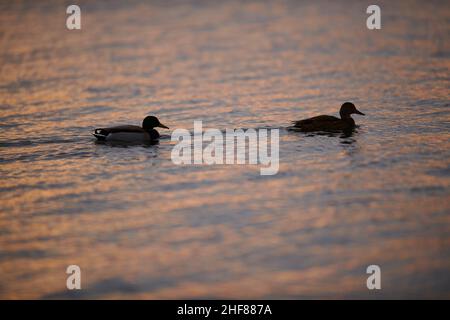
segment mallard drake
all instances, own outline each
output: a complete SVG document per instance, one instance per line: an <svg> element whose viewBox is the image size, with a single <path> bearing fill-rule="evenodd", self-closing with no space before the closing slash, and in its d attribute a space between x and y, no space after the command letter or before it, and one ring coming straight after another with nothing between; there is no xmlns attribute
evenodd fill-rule
<svg viewBox="0 0 450 320"><path fill-rule="evenodd" d="M155 141L159 139L160 135L158 131L153 128L157 127L169 129L168 127L160 123L160 121L154 116L146 116L142 123L142 127L137 126L133 125L126 125L111 127L103 128L99 128L95 129L93 135L100 141L111 141L134 142L150 142Z"/></svg>
<svg viewBox="0 0 450 320"><path fill-rule="evenodd" d="M340 118L332 116L326 115L322 115L302 120L294 121L293 124L293 128L300 131L304 132L323 131L328 131L330 132L352 130L355 126L355 121L352 119L351 114L365 115L365 114L357 110L354 104L350 102L345 102L341 107L339 112Z"/></svg>

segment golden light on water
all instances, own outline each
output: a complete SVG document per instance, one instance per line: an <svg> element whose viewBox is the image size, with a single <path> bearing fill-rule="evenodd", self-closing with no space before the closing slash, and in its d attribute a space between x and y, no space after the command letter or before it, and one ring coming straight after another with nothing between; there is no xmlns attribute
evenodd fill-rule
<svg viewBox="0 0 450 320"><path fill-rule="evenodd" d="M185 2L171 6L161 3L136 1L125 5L118 1L81 4L83 21L80 32L65 29L65 3L56 1L42 4L27 1L4 4L0 11L1 48L0 121L0 297L5 299L48 298L372 298L365 285L367 265L379 264L383 271L382 298L449 298L450 164L448 77L450 65L448 40L450 8L441 2L381 2L383 29L376 33L365 29L365 4L357 2L257 2ZM280 170L276 176L260 176L259 166L233 165L211 166L175 166L171 160L170 131L177 128L193 129L193 120L203 120L204 128L280 128ZM114 147L95 143L90 131L97 127L122 124L139 124L147 114L154 114L171 128L157 146ZM285 130L291 121L319 114L336 115L343 101L353 101L367 116L354 118L360 126L351 137L307 135ZM81 266L83 290L76 297L66 289L66 267L72 263Z"/></svg>

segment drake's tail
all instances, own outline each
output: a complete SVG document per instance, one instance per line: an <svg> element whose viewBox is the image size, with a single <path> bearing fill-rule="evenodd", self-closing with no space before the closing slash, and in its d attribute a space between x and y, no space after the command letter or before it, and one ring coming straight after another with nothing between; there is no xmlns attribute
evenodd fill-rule
<svg viewBox="0 0 450 320"><path fill-rule="evenodd" d="M95 129L93 135L100 141L105 141L108 134L108 132L106 132L106 130L99 128L101 129Z"/></svg>

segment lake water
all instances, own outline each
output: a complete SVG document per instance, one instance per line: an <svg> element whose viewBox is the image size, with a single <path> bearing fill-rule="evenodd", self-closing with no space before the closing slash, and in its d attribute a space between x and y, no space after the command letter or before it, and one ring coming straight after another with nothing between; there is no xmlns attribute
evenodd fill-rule
<svg viewBox="0 0 450 320"><path fill-rule="evenodd" d="M78 2L82 12L82 30L66 30L66 1L13 1L0 4L0 205L0 298L278 298L450 298L450 44L450 7L447 1L381 1L382 30L366 29L367 4L362 1L116 1ZM175 165L171 160L171 131L177 128L193 129L193 120L202 120L204 128L280 128L280 171L274 176L261 176L258 165ZM159 131L165 136L158 145L120 147L96 143L91 133L95 127L122 124L140 124L146 114L153 114L172 129ZM366 116L354 116L359 128L349 137L301 134L283 129L292 121L319 114L336 115L343 101L352 101ZM76 292L66 290L66 267L72 264L81 266L83 290ZM382 290L366 289L366 267L373 264L381 267Z"/></svg>

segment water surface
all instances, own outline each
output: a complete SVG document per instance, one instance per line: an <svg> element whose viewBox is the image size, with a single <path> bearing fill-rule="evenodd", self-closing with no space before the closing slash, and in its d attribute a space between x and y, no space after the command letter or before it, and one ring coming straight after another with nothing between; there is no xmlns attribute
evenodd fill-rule
<svg viewBox="0 0 450 320"><path fill-rule="evenodd" d="M450 105L449 92L450 44L450 7L446 1L382 1L382 30L372 32L365 27L367 4L362 1L144 1L82 1L82 31L70 31L65 28L65 1L3 1L0 8L0 298L450 298ZM342 101L353 101L367 117L355 117L359 127L351 137L300 134L280 129L280 170L276 176L260 176L258 165L175 166L170 157L174 143L165 138L158 145L119 147L95 143L90 131L97 126L140 123L146 114L156 114L168 127L192 129L194 120L201 120L206 128L285 128L293 120L318 114L336 114ZM81 266L83 291L75 293L67 291L65 269L72 263ZM366 290L366 268L375 263L382 269L382 291Z"/></svg>

